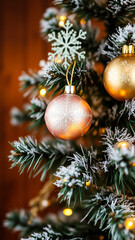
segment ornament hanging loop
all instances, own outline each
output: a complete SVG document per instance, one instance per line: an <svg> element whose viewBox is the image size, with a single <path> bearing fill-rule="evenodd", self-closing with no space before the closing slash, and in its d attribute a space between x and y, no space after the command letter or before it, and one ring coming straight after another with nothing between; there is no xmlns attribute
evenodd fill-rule
<svg viewBox="0 0 135 240"><path fill-rule="evenodd" d="M67 69L66 76L67 83L70 87L72 84L73 80L73 76L76 63L76 59L74 62L69 65ZM69 70L72 65L73 65L71 76L71 79L69 83L68 74Z"/></svg>

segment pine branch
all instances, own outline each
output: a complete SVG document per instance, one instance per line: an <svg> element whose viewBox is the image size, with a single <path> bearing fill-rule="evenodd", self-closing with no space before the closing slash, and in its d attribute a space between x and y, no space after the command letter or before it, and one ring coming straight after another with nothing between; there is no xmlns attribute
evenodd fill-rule
<svg viewBox="0 0 135 240"><path fill-rule="evenodd" d="M98 224L100 229L105 230L109 230L109 238L110 236L112 240L129 240L133 238L134 240L134 237L133 232L129 231L125 228L124 222L126 218L130 217L134 213L133 209L133 205L127 200L123 198L117 197L114 193L104 192L106 191L102 191L99 193L95 193L95 195L91 195L89 199L84 201L84 207L87 211L87 213L83 220L86 218L90 218L89 219L88 223L93 222L94 222L94 226Z"/></svg>
<svg viewBox="0 0 135 240"><path fill-rule="evenodd" d="M23 110L21 110L17 108L13 108L11 112L11 123L14 125L19 125L25 122L29 122L30 123L30 127L28 128L32 129L35 128L37 130L43 126L45 126L44 117L45 111L47 106L44 100L40 100L37 98L33 99L32 99L30 104L25 104Z"/></svg>
<svg viewBox="0 0 135 240"><path fill-rule="evenodd" d="M22 91L26 91L28 88L28 92L25 92L25 96L29 95L27 94L32 94L36 91L37 93L37 89L38 91L40 86L41 88L41 82L43 81L43 77L40 74L30 71L30 73L28 74L24 72L19 78L19 80L21 83L21 89Z"/></svg>
<svg viewBox="0 0 135 240"><path fill-rule="evenodd" d="M59 168L55 175L59 178L55 183L56 186L61 188L61 189L58 195L59 198L62 197L62 201L64 200L68 201L67 202L69 206L71 202L71 198L74 202L74 204L79 200L81 202L85 194L87 188L86 186L86 182L89 182L90 185L98 183L97 182L97 177L99 176L100 170L99 164L97 161L96 156L97 158L97 153L94 151L86 151L82 149L82 154L76 153L72 155L74 156L70 158L71 162L71 163L68 167L63 166L59 167Z"/></svg>
<svg viewBox="0 0 135 240"><path fill-rule="evenodd" d="M10 145L12 146L14 150L11 150L11 154L9 157L9 161L12 162L11 168L16 167L14 166L19 166L19 171L21 175L27 167L29 169L26 171L30 171L30 175L34 175L35 176L41 173L41 179L42 181L45 177L48 170L52 172L56 171L57 167L64 164L66 160L67 155L70 156L70 154L74 151L74 147L68 142L66 142L66 144L61 141L57 141L54 143L47 143L43 142L39 144L38 144L36 140L33 139L29 136L30 137L20 138L19 137L19 141L15 141Z"/></svg>
<svg viewBox="0 0 135 240"><path fill-rule="evenodd" d="M47 87L47 95L50 91L54 91L52 95L53 96L60 92L63 92L64 90L65 85L67 85L66 78L66 72L67 70L60 64L54 63L56 64L50 65L50 66L44 76L44 80L42 81L42 85L43 87ZM87 77L87 71L85 66L85 62L81 61L82 62L77 61L77 62L74 73L73 83L76 87L77 92L80 92L81 88L82 90L85 84ZM69 80L70 78L72 69L69 69Z"/></svg>
<svg viewBox="0 0 135 240"><path fill-rule="evenodd" d="M61 222L57 227L56 224L48 225L44 228L42 232L33 234L28 238L28 240L66 240L92 240L90 239L98 240L101 235L101 231L93 229L93 225L91 229L89 229L89 225L84 224L84 226L82 223L77 224L73 224L73 225L69 223L68 222L64 223ZM22 239L22 240L26 240L26 239Z"/></svg>
<svg viewBox="0 0 135 240"><path fill-rule="evenodd" d="M43 223L39 218L34 218L32 222L30 224L28 223L30 218L30 213L28 211L20 210L15 210L11 212L9 212L6 216L6 220L4 222L4 226L9 229L11 230L11 229L17 232L21 232L20 236L23 237L25 237L36 231L38 232L42 230L45 225L44 221Z"/></svg>
<svg viewBox="0 0 135 240"><path fill-rule="evenodd" d="M47 105L44 100L40 100L36 98L37 99L33 99L31 102L31 104L28 109L30 118L32 121L31 128L36 128L36 130L40 130L38 129L45 125L44 116Z"/></svg>
<svg viewBox="0 0 135 240"><path fill-rule="evenodd" d="M116 33L114 33L111 35L109 37L107 43L106 41L104 46L102 46L102 52L107 58L112 59L121 54L122 50L121 52L122 47L124 44L135 43L135 25L128 24L128 25L123 28L119 27L116 29Z"/></svg>
<svg viewBox="0 0 135 240"><path fill-rule="evenodd" d="M40 28L41 34L44 37L50 33L54 32L52 31L58 32L60 30L60 26L58 25L59 21L58 14L59 16L60 12L57 8L51 7L52 8L48 8L43 15L42 20L41 18L40 24L41 30Z"/></svg>
<svg viewBox="0 0 135 240"><path fill-rule="evenodd" d="M76 17L80 19L83 18L86 20L92 19L93 18L97 18L105 21L109 31L109 27L110 25L111 29L116 26L117 23L119 25L124 23L126 24L131 21L134 22L135 16L134 18L135 9L134 0L129 1L127 0L111 0L107 1L85 0L71 0L73 1L67 0L54 0L55 4L58 5L62 6L66 11L69 14L75 13ZM113 25L112 23L113 20Z"/></svg>
<svg viewBox="0 0 135 240"><path fill-rule="evenodd" d="M42 240L40 239L45 240L51 240L55 239L57 240L61 240L62 235L60 234L62 233L57 232L52 229L50 225L46 226L48 227L45 227L43 232L41 233L35 233L31 235L28 239L28 240L32 240L36 239L37 240ZM27 239L23 239L21 240L25 240Z"/></svg>
<svg viewBox="0 0 135 240"><path fill-rule="evenodd" d="M24 94L29 94L32 92L37 91L38 88L42 86L43 87L47 87L47 95L50 91L54 91L55 92L51 95L54 96L59 92L63 92L64 90L65 85L67 84L66 79L66 73L67 69L65 69L62 65L57 63L53 64L45 63L43 67L42 76L43 74L42 78L40 74L41 71L38 72L40 73L31 73L31 75L25 74L23 75L19 78L21 82L22 88L22 90L27 90L29 91ZM88 78L85 62L81 61L82 62L77 61L77 62L74 73L73 83L76 87L77 92L80 92L83 88L84 85L86 89L86 81L90 83L90 79L89 81L87 80ZM69 80L70 78L72 69L70 69L69 72ZM45 66L46 64L46 68Z"/></svg>
<svg viewBox="0 0 135 240"><path fill-rule="evenodd" d="M57 238L55 237L59 237L58 239L63 240L69 239L72 240L82 240L87 239L87 240L91 239L92 236L94 240L98 240L101 233L102 232L97 229L93 229L93 225L89 230L89 226L86 224L79 223L61 222L60 223L58 219L58 223L50 221L49 218L44 222L42 221L38 218L37 217L33 219L32 223L29 223L30 215L28 211L20 210L22 211L15 210L15 211L8 213L5 222L4 220L4 225L6 228L21 232L20 235L22 237L28 237L26 236L31 235L26 239L31 240L38 239L53 240L51 239L56 240ZM47 221L51 225L46 224ZM87 237L90 236L90 238Z"/></svg>
<svg viewBox="0 0 135 240"><path fill-rule="evenodd" d="M28 115L27 111L23 109L23 110L18 109L20 108L14 107L11 109L10 115L11 113L11 124L15 126L21 125L23 123L28 122L30 121L30 117ZM26 105L25 106L26 108Z"/></svg>
<svg viewBox="0 0 135 240"><path fill-rule="evenodd" d="M135 160L134 147L133 145L130 149L126 148L122 148L120 149L114 147L115 143L122 141L126 141L131 143L135 141L135 136L132 137L128 132L127 129L125 131L124 129L120 130L117 127L114 132L110 129L106 129L107 132L105 136L104 134L103 140L103 144L107 146L106 150L105 151L107 155L106 156L106 160L103 165L103 170L104 168L105 173L103 176L102 182L106 185L115 186L117 193L121 191L125 194L127 190L127 189L133 194L134 194L135 180L135 169L134 164Z"/></svg>

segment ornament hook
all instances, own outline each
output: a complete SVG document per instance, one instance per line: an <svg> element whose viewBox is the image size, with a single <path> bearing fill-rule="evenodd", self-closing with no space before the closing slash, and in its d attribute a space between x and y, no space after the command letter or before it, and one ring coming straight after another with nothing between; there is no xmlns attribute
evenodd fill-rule
<svg viewBox="0 0 135 240"><path fill-rule="evenodd" d="M73 77L75 67L76 63L76 59L74 62L69 65L67 69L66 76L67 83L70 87L72 85ZM69 83L68 74L69 70L72 65L73 65L71 76L71 80Z"/></svg>

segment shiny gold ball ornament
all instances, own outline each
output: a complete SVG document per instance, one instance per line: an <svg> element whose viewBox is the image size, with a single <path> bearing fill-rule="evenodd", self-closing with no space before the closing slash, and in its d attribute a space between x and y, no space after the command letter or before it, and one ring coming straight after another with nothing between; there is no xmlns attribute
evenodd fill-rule
<svg viewBox="0 0 135 240"><path fill-rule="evenodd" d="M115 99L121 101L128 100L126 99L131 99L135 97L135 61L134 46L132 45L124 45L122 49L122 54L111 61L109 63L105 69L104 73L103 78L104 85L106 90L109 94L111 96Z"/></svg>
<svg viewBox="0 0 135 240"><path fill-rule="evenodd" d="M125 221L125 225L126 229L130 230L134 230L135 232L135 218L133 217L129 217L131 218L127 218Z"/></svg>
<svg viewBox="0 0 135 240"><path fill-rule="evenodd" d="M125 141L119 141L121 142L117 142L114 146L115 149L122 149L127 148L125 149L131 150L131 149L133 145L132 143Z"/></svg>
<svg viewBox="0 0 135 240"><path fill-rule="evenodd" d="M82 136L87 132L91 125L92 121L92 112L90 107L88 103L83 99L79 96L75 94L75 86L71 85L67 85L66 87L65 85L65 93L57 97L51 101L47 107L45 114L45 122L47 127L51 134L57 138L65 140L74 140L81 137Z"/></svg>

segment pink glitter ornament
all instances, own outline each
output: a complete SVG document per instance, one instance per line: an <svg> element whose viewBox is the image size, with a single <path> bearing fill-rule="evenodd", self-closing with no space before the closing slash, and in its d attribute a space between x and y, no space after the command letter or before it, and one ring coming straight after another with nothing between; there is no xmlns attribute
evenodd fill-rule
<svg viewBox="0 0 135 240"><path fill-rule="evenodd" d="M79 96L75 94L74 93L73 89L75 89L74 86L66 86L66 87L69 91L69 87L72 90L67 93L67 92L57 97L49 103L45 113L45 119L46 125L51 134L57 138L65 140L74 140L86 134L86 133L90 127L92 122L92 112L90 107L88 103L83 99Z"/></svg>

